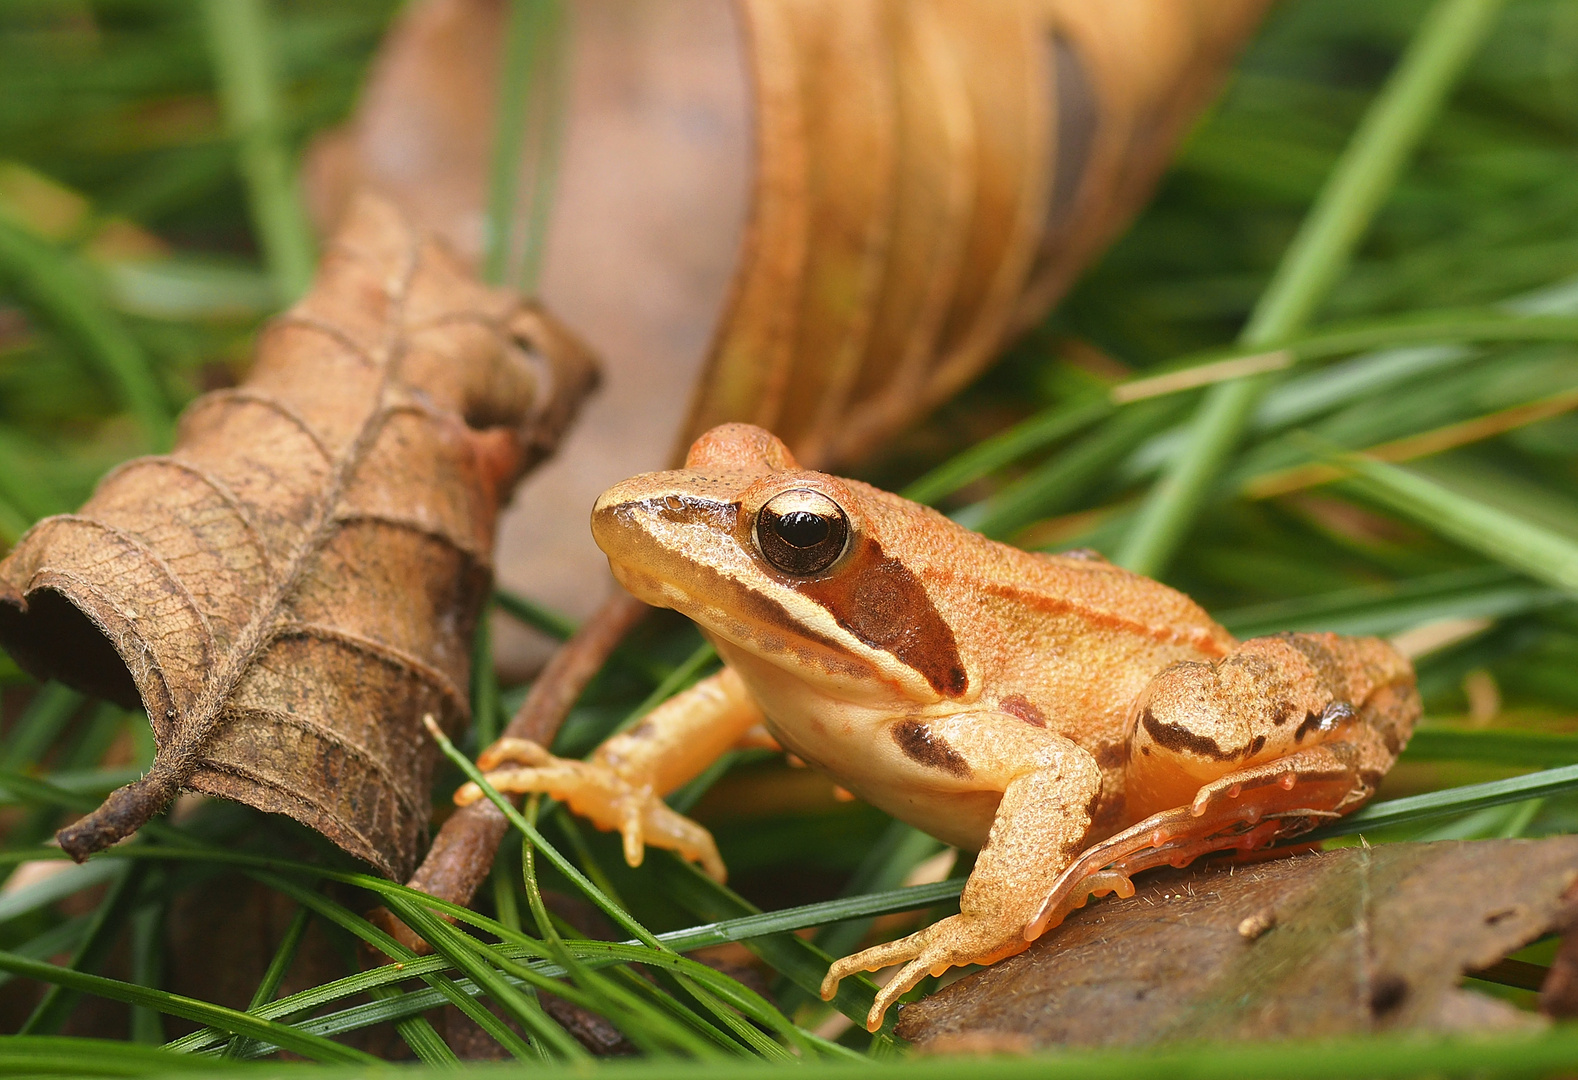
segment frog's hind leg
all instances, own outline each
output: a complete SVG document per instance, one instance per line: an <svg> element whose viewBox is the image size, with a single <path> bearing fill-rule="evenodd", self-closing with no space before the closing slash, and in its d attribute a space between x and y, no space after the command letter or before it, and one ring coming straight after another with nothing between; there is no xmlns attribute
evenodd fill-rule
<svg viewBox="0 0 1578 1080"><path fill-rule="evenodd" d="M1210 851L1247 851L1311 829L1320 821L1349 812L1366 801L1405 743L1420 710L1411 665L1389 645L1376 639L1344 639L1331 634L1288 634L1248 641L1218 663L1179 663L1161 672L1135 703L1126 784L1131 814L1146 816L1136 824L1086 850L1059 877L1025 934L1033 940L1095 894L1132 895L1131 874L1160 865L1182 866Z"/></svg>

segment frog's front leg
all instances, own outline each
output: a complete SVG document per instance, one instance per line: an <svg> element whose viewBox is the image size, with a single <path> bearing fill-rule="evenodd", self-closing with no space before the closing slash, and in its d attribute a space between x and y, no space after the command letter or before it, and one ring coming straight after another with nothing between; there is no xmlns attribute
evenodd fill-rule
<svg viewBox="0 0 1578 1080"><path fill-rule="evenodd" d="M1421 710L1412 667L1402 655L1382 640L1345 638L1329 634L1281 634L1247 641L1217 663L1177 663L1158 674L1133 705L1125 791L1131 827L1091 847L1062 874L1029 928L1033 936L1056 924L1094 892L1132 893L1131 874L1158 865L1182 866L1205 853L1230 849L1251 850L1354 810L1368 799L1407 741Z"/></svg>
<svg viewBox="0 0 1578 1080"><path fill-rule="evenodd" d="M822 997L831 999L841 979L851 974L907 963L880 991L868 1017L868 1029L876 1031L888 1006L928 974L940 974L951 966L989 963L1024 950L1028 945L1024 930L1060 871L1082 849L1101 786L1100 769L1091 755L1073 742L1003 713L974 713L929 722L896 721L905 730L899 744L918 748L911 756L949 774L939 780L961 780L977 790L1003 792L991 828L960 898L960 913L944 919L915 934L835 961L822 984Z"/></svg>
<svg viewBox="0 0 1578 1080"><path fill-rule="evenodd" d="M659 705L633 728L604 742L588 761L557 758L531 740L504 738L479 755L478 764L491 784L500 791L517 794L538 792L552 795L602 829L621 832L627 863L640 866L646 844L674 850L688 860L699 862L711 876L722 882L726 872L712 837L704 827L667 807L662 798L687 783L764 721L763 715L736 674L728 667ZM483 797L479 786L468 783L455 792L455 803L464 806Z"/></svg>

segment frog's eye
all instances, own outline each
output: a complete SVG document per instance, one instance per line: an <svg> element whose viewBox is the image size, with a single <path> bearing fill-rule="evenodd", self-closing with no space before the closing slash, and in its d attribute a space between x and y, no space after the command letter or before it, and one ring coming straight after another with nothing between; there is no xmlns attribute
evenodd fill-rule
<svg viewBox="0 0 1578 1080"><path fill-rule="evenodd" d="M849 533L848 516L834 501L816 491L796 489L780 493L768 501L757 514L755 526L755 541L762 555L770 565L782 572L799 576L808 576L821 572L834 563L844 551Z"/></svg>

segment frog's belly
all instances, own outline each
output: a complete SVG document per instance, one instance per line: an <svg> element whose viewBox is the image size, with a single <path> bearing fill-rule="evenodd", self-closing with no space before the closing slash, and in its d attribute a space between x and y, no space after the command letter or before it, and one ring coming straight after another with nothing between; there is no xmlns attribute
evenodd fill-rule
<svg viewBox="0 0 1578 1080"><path fill-rule="evenodd" d="M784 748L833 780L859 798L951 845L977 851L985 842L1002 795L998 790L983 790L963 782L939 781L936 775L900 764L895 768L894 756L875 752L870 738L841 739L820 725L815 733L799 730L799 725L778 723L769 717L767 727Z"/></svg>
<svg viewBox="0 0 1578 1080"><path fill-rule="evenodd" d="M931 793L913 790L870 793L851 788L854 793L893 816L950 845L974 851L985 845L1002 794L993 791L939 792Z"/></svg>

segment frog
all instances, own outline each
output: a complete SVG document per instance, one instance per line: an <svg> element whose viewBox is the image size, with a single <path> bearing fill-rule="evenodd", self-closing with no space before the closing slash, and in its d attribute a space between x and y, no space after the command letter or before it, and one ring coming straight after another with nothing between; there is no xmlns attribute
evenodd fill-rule
<svg viewBox="0 0 1578 1080"><path fill-rule="evenodd" d="M722 882L726 870L710 832L663 801L733 747L771 745L828 774L839 787L976 858L953 914L913 933L833 961L821 989L828 1000L849 975L903 965L877 991L866 1025L877 1031L891 1005L925 976L1017 955L1094 896L1133 894L1135 873L1223 851L1246 855L1363 806L1406 744L1422 707L1411 662L1383 639L1286 632L1239 642L1188 596L1085 551L1044 554L989 540L930 508L861 482L802 468L784 443L763 428L737 423L715 427L694 441L681 468L638 475L611 487L595 503L590 527L618 582L642 601L688 615L715 646L724 665L579 761L559 758L530 740L502 739L477 759L488 781L501 792L550 794L603 829L620 832L627 863L640 865L646 844L672 850ZM454 795L463 806L483 795L470 783Z"/></svg>

